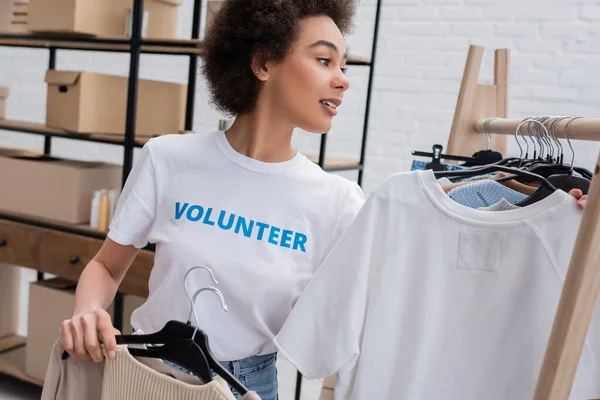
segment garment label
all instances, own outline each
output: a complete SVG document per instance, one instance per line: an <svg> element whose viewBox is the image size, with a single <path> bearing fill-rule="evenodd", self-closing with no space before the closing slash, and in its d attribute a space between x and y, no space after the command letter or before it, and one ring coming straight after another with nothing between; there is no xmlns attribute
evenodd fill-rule
<svg viewBox="0 0 600 400"><path fill-rule="evenodd" d="M503 238L500 234L474 231L464 231L459 234L458 248L457 267L460 269L475 271L491 272L495 273L498 272Z"/></svg>

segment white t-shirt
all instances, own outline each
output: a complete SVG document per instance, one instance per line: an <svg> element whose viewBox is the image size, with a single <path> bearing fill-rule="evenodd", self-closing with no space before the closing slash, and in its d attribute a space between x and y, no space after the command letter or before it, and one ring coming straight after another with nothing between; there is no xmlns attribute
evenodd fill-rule
<svg viewBox="0 0 600 400"><path fill-rule="evenodd" d="M211 134L169 135L152 139L143 147L140 159L135 163L118 203L108 236L117 243L143 248L148 242L156 243L155 262L149 280L149 296L147 302L134 312L131 320L132 326L145 332L157 332L171 319L187 321L190 305L184 286L184 274L193 266L207 266L213 271L219 284L215 285L206 271L196 269L187 277L191 294L201 287L216 286L223 294L230 311L224 312L217 296L208 292L202 293L195 303L200 326L208 335L213 353L222 362L275 352L272 340L279 330L305 286L334 244L349 225L364 202L364 197L358 185L342 177L328 173L299 153L293 159L278 163L264 163L239 154L230 145L224 133L219 131Z"/></svg>
<svg viewBox="0 0 600 400"><path fill-rule="evenodd" d="M467 208L449 199L431 171L417 171L391 176L371 195L353 223L334 248L303 293L274 342L282 353L308 378L324 378L339 370L335 399L419 400L432 399L457 400L517 400L532 399L581 218L573 197L560 190L530 206L511 211L493 212ZM594 315L570 398L576 400L600 398L600 334L599 315Z"/></svg>

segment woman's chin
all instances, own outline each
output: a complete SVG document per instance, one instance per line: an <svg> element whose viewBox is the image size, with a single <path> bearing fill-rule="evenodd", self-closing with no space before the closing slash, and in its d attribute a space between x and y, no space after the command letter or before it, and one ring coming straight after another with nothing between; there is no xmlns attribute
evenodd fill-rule
<svg viewBox="0 0 600 400"><path fill-rule="evenodd" d="M318 124L307 124L304 126L300 126L299 128L307 132L317 134L322 134L327 133L331 130L332 126L332 122L330 119L329 121Z"/></svg>

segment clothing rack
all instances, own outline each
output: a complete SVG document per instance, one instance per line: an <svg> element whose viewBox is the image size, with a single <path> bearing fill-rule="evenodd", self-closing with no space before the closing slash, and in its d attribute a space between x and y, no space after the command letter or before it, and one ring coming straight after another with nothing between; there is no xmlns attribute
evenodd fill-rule
<svg viewBox="0 0 600 400"><path fill-rule="evenodd" d="M600 287L600 218L600 156L596 164L587 202L559 302L541 370L537 383L534 400L567 400L573 383L583 347ZM600 131L597 131L596 140L600 140Z"/></svg>
<svg viewBox="0 0 600 400"><path fill-rule="evenodd" d="M600 214L600 155L594 169L594 175L585 209L561 295L536 388L534 400L567 400L570 393L593 312L600 288ZM565 132L568 124L567 138L577 140L600 141L600 118L566 118L555 125L554 132L558 138L565 138ZM480 119L473 125L476 132L493 134L514 135L518 125L524 120L516 119L493 118L488 121L485 128L486 119Z"/></svg>
<svg viewBox="0 0 600 400"><path fill-rule="evenodd" d="M582 351L600 289L600 205L600 155L596 164L588 198L566 276L536 387L533 400L568 400ZM477 83L484 47L472 45L469 49L447 148L450 155L468 156L488 147L488 136L481 133L490 133L493 150L506 154L507 135L515 135L517 128L525 119L508 119L509 49L495 50L495 71L493 85ZM553 133L559 138L600 142L600 118L567 117L554 124Z"/></svg>
<svg viewBox="0 0 600 400"><path fill-rule="evenodd" d="M600 214L600 155L595 167L587 201L558 306L535 391L533 400L568 400L600 288ZM555 125L554 132L558 138L565 138L565 128L569 122L567 135L569 139L596 141L600 142L600 118L566 118ZM496 118L491 120L481 119L474 124L474 131L491 134L514 135L518 125L524 120ZM487 120L487 127L483 128Z"/></svg>

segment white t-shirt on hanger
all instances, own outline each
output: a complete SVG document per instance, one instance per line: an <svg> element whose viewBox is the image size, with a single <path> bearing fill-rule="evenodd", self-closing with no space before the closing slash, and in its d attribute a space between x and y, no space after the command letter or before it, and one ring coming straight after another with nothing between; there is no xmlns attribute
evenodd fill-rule
<svg viewBox="0 0 600 400"><path fill-rule="evenodd" d="M200 326L208 335L215 357L222 361L238 360L256 354L268 354L276 351L272 342L303 289L333 245L349 225L365 201L359 185L342 177L328 173L299 153L291 160L278 163L264 163L242 155L232 148L222 131L209 134L169 135L152 139L144 147L132 170L118 203L108 236L117 243L142 247L149 243L156 243L155 263L149 280L149 299L132 314L132 326L149 333L160 330L170 319L187 321L190 305L184 286L184 274L193 266L206 266L212 269L219 284L215 285L207 272L200 269L192 272L188 278L190 293L206 286L216 286L223 294L230 311L223 310L217 297L210 293L201 293L195 304Z"/></svg>
<svg viewBox="0 0 600 400"><path fill-rule="evenodd" d="M324 378L339 370L335 400L418 400L433 399L456 400L516 400L532 398L581 219L573 197L560 190L530 206L511 211L493 212L467 208L451 200L444 192L431 170L397 174L389 178L371 195L351 226L334 248L305 290L275 341L280 352L308 378ZM600 398L600 318L597 307L580 362L570 400Z"/></svg>

